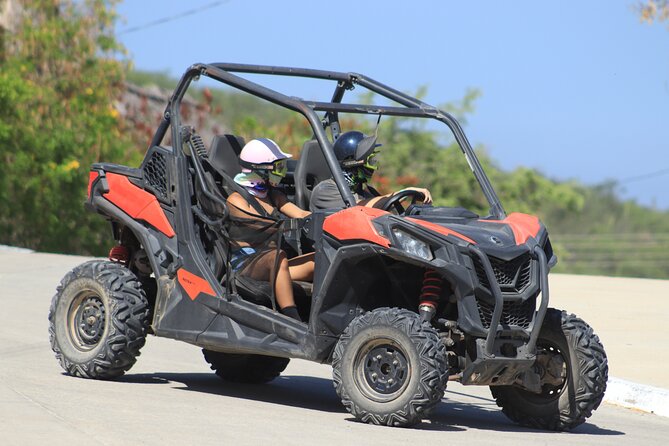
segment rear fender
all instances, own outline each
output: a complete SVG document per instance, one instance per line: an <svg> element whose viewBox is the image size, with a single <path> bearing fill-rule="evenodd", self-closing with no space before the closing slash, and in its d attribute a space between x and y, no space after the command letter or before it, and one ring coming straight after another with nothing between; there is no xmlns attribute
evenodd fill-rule
<svg viewBox="0 0 669 446"><path fill-rule="evenodd" d="M162 208L152 195L130 182L130 177L123 176L119 173L108 172L99 165L93 167L89 177L89 194L86 204L87 208L104 216L111 221L115 239L120 240L120 227L127 228L144 248L148 256L155 277L159 277L167 273L167 268L176 257L177 238L170 221L171 212ZM143 200L140 204L132 203L132 198L139 196ZM124 196L121 194L127 191L136 195ZM157 228L149 222L156 222L161 229ZM152 219L151 215L158 215L157 219Z"/></svg>

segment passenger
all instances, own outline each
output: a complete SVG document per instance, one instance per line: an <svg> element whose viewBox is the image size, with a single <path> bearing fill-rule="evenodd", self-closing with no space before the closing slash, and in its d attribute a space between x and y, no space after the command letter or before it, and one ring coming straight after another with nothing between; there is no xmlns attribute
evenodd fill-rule
<svg viewBox="0 0 669 446"><path fill-rule="evenodd" d="M274 294L281 313L300 321L293 294L292 280L313 281L314 261L314 253L309 253L289 260L278 244L283 215L290 218L303 218L311 214L289 201L285 195L275 187L286 174L286 160L292 156L283 152L275 142L265 137L249 141L240 152L239 158L242 172L235 176L234 181L246 189L256 203L251 203L238 192L233 193L227 198L230 214L230 238L234 244L231 254L231 265L234 271L256 280L271 281L274 277Z"/></svg>
<svg viewBox="0 0 669 446"><path fill-rule="evenodd" d="M376 148L382 144L376 144L375 136L366 136L360 131L350 131L340 135L336 140L333 147L336 157L341 165L344 176L358 205L373 207L382 207L388 198L404 190L414 190L424 195L423 203L429 204L433 201L429 190L424 188L408 187L396 192L378 196L371 191L368 184L378 167L376 156L378 152ZM336 184L333 179L328 179L317 184L313 189L310 200L310 211L332 208L344 208L345 204Z"/></svg>

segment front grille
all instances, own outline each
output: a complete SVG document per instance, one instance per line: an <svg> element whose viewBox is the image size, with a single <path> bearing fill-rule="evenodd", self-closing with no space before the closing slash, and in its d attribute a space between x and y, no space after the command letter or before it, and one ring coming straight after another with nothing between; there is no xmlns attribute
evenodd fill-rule
<svg viewBox="0 0 669 446"><path fill-rule="evenodd" d="M529 328L531 322L535 311L536 303L536 299L532 298L525 301L513 302L508 301L504 302L502 314L500 321L502 325L509 326L517 326L525 329ZM494 304L490 304L486 302L478 300L477 303L481 320L485 328L490 328L494 308Z"/></svg>
<svg viewBox="0 0 669 446"><path fill-rule="evenodd" d="M520 293L529 285L531 278L532 262L529 255L522 255L510 261L504 261L490 256L489 259L493 272L502 292L511 293ZM480 285L490 291L490 284L486 274L482 263L478 257L473 257L475 269Z"/></svg>
<svg viewBox="0 0 669 446"><path fill-rule="evenodd" d="M163 200L167 200L167 183L166 162L165 155L156 151L154 151L148 161L144 166L144 177L146 184L157 196Z"/></svg>

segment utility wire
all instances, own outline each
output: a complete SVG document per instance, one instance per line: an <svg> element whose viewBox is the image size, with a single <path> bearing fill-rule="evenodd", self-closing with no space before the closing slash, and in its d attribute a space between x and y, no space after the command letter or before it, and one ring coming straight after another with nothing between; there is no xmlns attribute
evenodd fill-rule
<svg viewBox="0 0 669 446"><path fill-rule="evenodd" d="M665 168L657 171L645 174L627 178L617 181L617 184L624 184L632 182L639 181L651 178L665 175L669 173L669 168Z"/></svg>
<svg viewBox="0 0 669 446"><path fill-rule="evenodd" d="M125 34L142 30L148 28L180 19L187 16L196 14L201 12L221 5L230 1L228 0L223 0L221 1L217 1L200 7L185 11L175 15L161 18L154 21L133 27L127 28L119 32L118 35Z"/></svg>
<svg viewBox="0 0 669 446"><path fill-rule="evenodd" d="M585 234L571 233L563 233L553 232L550 237L562 240L567 239L585 239L589 241L593 239L616 239L616 240L624 238L638 239L655 238L669 238L669 232L648 232L626 233L620 232Z"/></svg>

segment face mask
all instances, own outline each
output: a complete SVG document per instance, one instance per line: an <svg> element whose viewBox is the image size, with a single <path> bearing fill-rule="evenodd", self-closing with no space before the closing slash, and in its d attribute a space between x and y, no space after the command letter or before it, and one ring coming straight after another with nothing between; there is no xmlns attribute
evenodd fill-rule
<svg viewBox="0 0 669 446"><path fill-rule="evenodd" d="M370 182L374 173L374 170L370 170L365 167L362 167L359 172L360 182Z"/></svg>
<svg viewBox="0 0 669 446"><path fill-rule="evenodd" d="M268 191L266 187L255 186L253 187L246 187L246 190L252 195L259 198L266 198L267 196Z"/></svg>
<svg viewBox="0 0 669 446"><path fill-rule="evenodd" d="M270 173L269 176L268 181L270 185L274 187L278 186L281 181L283 177L280 176L273 173Z"/></svg>
<svg viewBox="0 0 669 446"><path fill-rule="evenodd" d="M235 175L234 181L238 184L244 187L253 195L260 198L265 198L267 195L268 187L267 180L258 174L253 172L243 172Z"/></svg>

